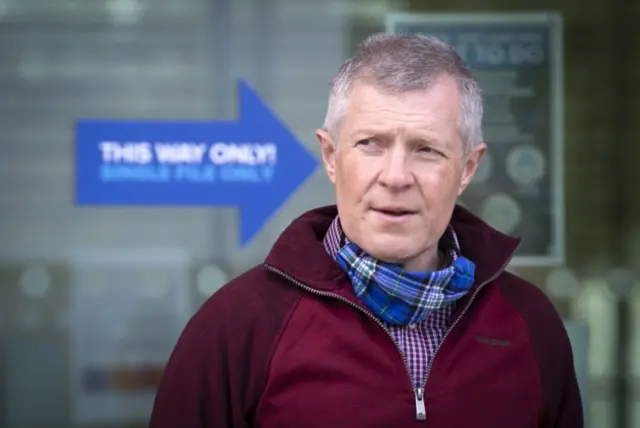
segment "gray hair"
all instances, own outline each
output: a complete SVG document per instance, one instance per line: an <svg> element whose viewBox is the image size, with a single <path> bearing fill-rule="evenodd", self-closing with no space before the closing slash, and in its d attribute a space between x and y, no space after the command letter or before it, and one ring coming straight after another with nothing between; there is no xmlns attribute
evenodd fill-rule
<svg viewBox="0 0 640 428"><path fill-rule="evenodd" d="M371 36L359 45L355 55L343 63L331 81L328 106L323 128L337 141L340 123L348 107L348 98L355 81L362 81L373 85L380 90L391 93L402 93L414 90L427 89L443 76L453 77L458 83L461 96L461 112L459 126L460 133L466 152L483 141L482 130L483 107L481 90L470 70L454 48L434 37L422 35L405 35L382 33Z"/></svg>

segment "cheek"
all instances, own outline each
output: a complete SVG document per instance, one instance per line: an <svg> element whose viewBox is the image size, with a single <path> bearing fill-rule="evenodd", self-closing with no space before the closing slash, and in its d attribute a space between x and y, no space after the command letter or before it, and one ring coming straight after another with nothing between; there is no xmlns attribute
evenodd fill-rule
<svg viewBox="0 0 640 428"><path fill-rule="evenodd" d="M348 203L353 204L361 202L364 198L369 188L372 181L372 177L375 177L370 166L352 157L345 156L338 159L336 163L336 173L337 177L336 184L336 193L343 203Z"/></svg>
<svg viewBox="0 0 640 428"><path fill-rule="evenodd" d="M461 184L461 178L459 173L451 168L435 168L420 175L419 181L422 193L426 199L434 202L439 201L445 201L456 198Z"/></svg>

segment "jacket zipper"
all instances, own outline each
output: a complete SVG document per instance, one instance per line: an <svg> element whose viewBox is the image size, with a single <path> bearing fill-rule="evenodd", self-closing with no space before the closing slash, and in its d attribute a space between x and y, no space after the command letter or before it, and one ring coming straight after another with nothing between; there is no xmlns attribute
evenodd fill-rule
<svg viewBox="0 0 640 428"><path fill-rule="evenodd" d="M519 246L514 250L501 268L491 277L486 281L479 285L467 304L463 310L446 332L436 349L427 369L422 387L413 388L412 373L407 358L405 354L397 343L389 329L381 321L368 311L342 296L333 293L316 290L304 284L287 274L265 263L264 265L266 269L284 278L304 290L315 295L337 299L356 309L371 319L385 331L391 340L403 361L408 378L412 389L414 393L417 420L426 420L426 408L424 400L424 392L435 357L445 339L465 314L483 287L494 280L504 271L519 248Z"/></svg>
<svg viewBox="0 0 640 428"><path fill-rule="evenodd" d="M320 296L334 298L344 302L361 312L371 319L377 324L386 332L402 358L406 371L409 377L410 385L412 385L411 372L408 361L404 353L393 337L391 331L384 325L385 324L369 312L346 298L336 294L317 290L310 287L302 283L285 273L267 264L264 264L265 268L274 273L278 274L299 287L308 292ZM414 392L416 399L416 408L417 414L419 408L418 406L420 402L423 410L422 414L424 417L424 401L422 392L422 388L415 388Z"/></svg>
<svg viewBox="0 0 640 428"><path fill-rule="evenodd" d="M436 356L445 340L453 329L459 322L466 313L481 290L485 285L493 281L504 271L511 261L517 251L518 251L522 243L519 243L499 270L487 280L482 283L478 286L462 311L459 315L449 327L437 346L431 359L428 365L422 385L425 388Z"/></svg>

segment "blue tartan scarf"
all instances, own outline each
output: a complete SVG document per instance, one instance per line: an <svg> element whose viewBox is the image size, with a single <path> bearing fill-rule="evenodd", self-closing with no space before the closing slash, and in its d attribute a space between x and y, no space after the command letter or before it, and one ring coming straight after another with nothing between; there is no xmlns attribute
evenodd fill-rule
<svg viewBox="0 0 640 428"><path fill-rule="evenodd" d="M336 255L336 261L348 275L356 295L368 308L384 322L396 325L408 325L424 321L431 312L452 304L464 296L473 287L475 266L471 261L461 256L456 241L456 248L451 250L452 262L446 269L430 272L406 272L401 265L382 262L369 255L354 243L343 237L345 244Z"/></svg>

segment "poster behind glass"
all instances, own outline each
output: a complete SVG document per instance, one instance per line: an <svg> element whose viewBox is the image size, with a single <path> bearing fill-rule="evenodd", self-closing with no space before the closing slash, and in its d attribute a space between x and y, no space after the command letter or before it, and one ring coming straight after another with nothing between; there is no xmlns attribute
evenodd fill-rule
<svg viewBox="0 0 640 428"><path fill-rule="evenodd" d="M483 123L484 138L489 148L472 183L460 199L461 203L497 229L507 234L523 237L523 242L511 266L552 266L564 263L563 130L562 56L562 21L560 15L548 13L496 14L388 14L386 21L386 30L395 33L415 33L432 35L452 45L471 68L483 91L485 113Z"/></svg>

